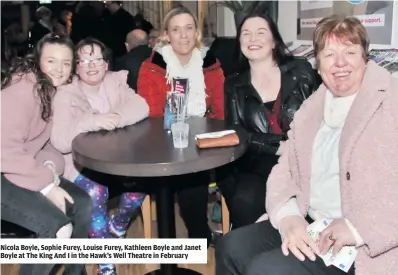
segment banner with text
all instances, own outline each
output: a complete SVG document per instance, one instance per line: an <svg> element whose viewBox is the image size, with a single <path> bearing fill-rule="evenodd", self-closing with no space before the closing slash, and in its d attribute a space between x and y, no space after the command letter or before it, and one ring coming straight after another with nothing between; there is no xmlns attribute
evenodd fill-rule
<svg viewBox="0 0 398 275"><path fill-rule="evenodd" d="M354 3L353 1L336 1L314 0L304 0L298 1L299 9L299 17L300 21L297 40L308 40L312 41L313 33L317 23L323 18L332 14L357 17L366 28L370 38L371 44L378 44L391 45L393 33L397 31L398 26L393 26L394 7L398 2L396 1L377 1L373 0L367 1L358 1Z"/></svg>
<svg viewBox="0 0 398 275"><path fill-rule="evenodd" d="M372 15L368 15L356 16L361 22L365 27L385 26L385 15L383 14L374 14ZM312 18L308 19L302 19L300 20L300 24L301 28L315 28L316 24L323 18Z"/></svg>
<svg viewBox="0 0 398 275"><path fill-rule="evenodd" d="M207 264L207 239L0 239L0 256L1 264L31 264L35 263L40 264L98 264L102 263L123 264Z"/></svg>

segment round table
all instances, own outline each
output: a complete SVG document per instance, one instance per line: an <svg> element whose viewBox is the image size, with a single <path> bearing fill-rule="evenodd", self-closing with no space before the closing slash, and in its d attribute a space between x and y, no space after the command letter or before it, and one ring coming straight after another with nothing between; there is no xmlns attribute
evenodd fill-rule
<svg viewBox="0 0 398 275"><path fill-rule="evenodd" d="M80 165L98 172L120 176L157 178L189 174L212 169L227 164L241 157L246 149L246 145L240 145L231 147L204 149L199 149L195 142L195 135L210 132L225 130L225 121L202 118L190 118L188 122L190 126L188 147L183 149L176 149L173 145L172 134L163 129L163 118L148 118L136 124L113 131L103 131L80 134L72 141L73 160ZM170 181L164 181L168 184L158 184L155 188L155 193L158 229L159 238L176 238L174 207L174 195ZM179 268L174 264L161 264L161 269L150 273L160 275L199 274L192 270Z"/></svg>

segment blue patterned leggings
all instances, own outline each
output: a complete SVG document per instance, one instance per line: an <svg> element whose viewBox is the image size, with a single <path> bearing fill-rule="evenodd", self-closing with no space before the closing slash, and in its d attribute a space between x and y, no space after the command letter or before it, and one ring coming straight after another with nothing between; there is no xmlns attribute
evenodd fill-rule
<svg viewBox="0 0 398 275"><path fill-rule="evenodd" d="M92 215L92 219L89 232L89 236L92 238L110 238L121 237L125 235L128 226L131 218L137 208L141 206L146 194L133 192L123 193L120 200L119 207L114 215L109 220L108 215L108 201L109 195L107 187L92 181L84 176L80 175L76 178L75 183L89 194L92 200L93 210Z"/></svg>

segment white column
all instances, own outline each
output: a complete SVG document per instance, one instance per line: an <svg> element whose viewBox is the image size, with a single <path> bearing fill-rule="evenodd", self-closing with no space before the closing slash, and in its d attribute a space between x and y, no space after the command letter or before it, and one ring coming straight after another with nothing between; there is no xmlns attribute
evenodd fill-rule
<svg viewBox="0 0 398 275"><path fill-rule="evenodd" d="M297 1L278 1L279 6L278 9L278 27L282 37L285 42L297 40L297 18L298 13L297 6Z"/></svg>
<svg viewBox="0 0 398 275"><path fill-rule="evenodd" d="M204 0L200 1L197 1L197 15L199 28L203 31L204 23L204 17L206 16L207 10L208 1Z"/></svg>
<svg viewBox="0 0 398 275"><path fill-rule="evenodd" d="M221 37L231 37L236 36L236 29L234 20L234 16L233 12L229 9L225 7L218 6L217 9L217 35Z"/></svg>

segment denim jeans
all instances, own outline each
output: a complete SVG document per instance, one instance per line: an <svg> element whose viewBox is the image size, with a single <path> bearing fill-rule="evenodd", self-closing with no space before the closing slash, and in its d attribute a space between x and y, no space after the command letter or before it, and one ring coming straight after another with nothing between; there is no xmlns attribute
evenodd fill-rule
<svg viewBox="0 0 398 275"><path fill-rule="evenodd" d="M72 238L88 238L88 234L91 218L91 200L84 190L72 183L62 178L59 186L65 190L74 200L73 205L66 201L66 215L41 193L19 187L8 180L1 174L1 219L19 225L36 233L38 238L56 238L56 234L60 228L71 222L73 226ZM19 275L48 275L55 266L51 264L23 264L20 268ZM70 265L65 267L65 274L74 275L82 275L84 265Z"/></svg>

